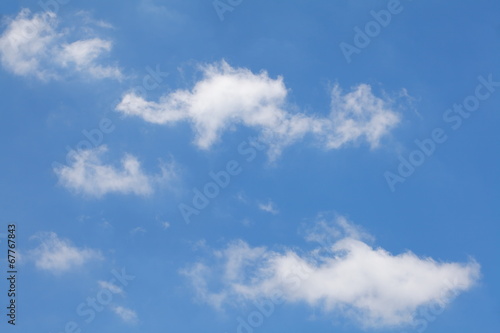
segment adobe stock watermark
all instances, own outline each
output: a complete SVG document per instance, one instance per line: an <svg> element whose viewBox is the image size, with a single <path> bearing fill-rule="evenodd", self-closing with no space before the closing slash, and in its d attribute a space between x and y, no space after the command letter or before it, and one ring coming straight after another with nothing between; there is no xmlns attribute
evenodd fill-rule
<svg viewBox="0 0 500 333"><path fill-rule="evenodd" d="M39 2L38 0L38 5L46 12L51 12L55 14L60 10L61 5L65 5L71 2L73 0L50 0L44 1L40 0Z"/></svg>
<svg viewBox="0 0 500 333"><path fill-rule="evenodd" d="M208 175L211 180L207 182L200 188L197 187L193 188L193 196L191 201L191 205L184 203L179 203L178 208L186 224L189 224L193 215L199 215L203 210L207 208L212 201L214 199L220 194L222 190L228 187L232 179L242 173L243 170L242 163L234 159L232 159L226 163L224 169L215 172L211 171ZM237 147L237 151L240 156L244 158L244 162L249 163L253 161L257 156L259 152L265 149L265 146L260 142L252 138L242 141Z"/></svg>
<svg viewBox="0 0 500 333"><path fill-rule="evenodd" d="M276 306L285 303L285 291L292 292L298 290L302 284L302 282L310 277L312 270L299 264L294 267L293 272L291 272L281 279L283 287L273 289L268 297L263 297L252 302L256 310L251 311L247 316L237 316L236 320L237 322L236 333L252 333L265 323L265 319L270 317L275 312Z"/></svg>
<svg viewBox="0 0 500 333"><path fill-rule="evenodd" d="M91 149L95 148L103 144L105 135L110 134L116 129L116 127L111 119L107 118L101 118L97 127L90 130L83 129L81 133L84 138L77 143L72 149L68 144L65 148L67 152L65 161L66 165L70 165L77 155L79 151ZM135 86L132 90L141 96L145 96L149 92L157 89L164 80L164 78L168 76L168 72L162 72L158 63L154 69L148 66L145 69L147 73L142 78L141 85ZM52 165L53 168L59 168L63 166L61 163L53 162Z"/></svg>
<svg viewBox="0 0 500 333"><path fill-rule="evenodd" d="M16 35L10 38L17 39L30 39L37 36L41 29L41 24L43 27L43 22L39 22L38 20L26 20L23 24L22 30ZM41 0L37 2L39 6L43 11L43 13L50 17L55 17L59 11L61 6L68 4L72 0L49 0L45 1Z"/></svg>
<svg viewBox="0 0 500 333"><path fill-rule="evenodd" d="M430 137L420 140L414 140L416 148L405 157L400 155L398 158L400 163L395 171L387 171L383 174L389 188L392 192L396 192L396 185L400 183L404 183L427 159L435 153L439 145L442 144L448 140L448 135L445 129L438 127L431 131ZM462 125L464 120L469 118L474 112L478 110L482 102L490 98L500 85L500 81L494 81L492 75L493 74L489 74L486 79L483 75L478 77L479 84L475 88L474 93L464 98L463 102L460 104L455 103L452 108L446 109L442 116L444 122L454 131L458 130Z"/></svg>
<svg viewBox="0 0 500 333"><path fill-rule="evenodd" d="M427 306L423 307L419 309L414 321L411 325L410 331L406 330L402 333L409 333L413 332L422 333L428 328L430 323L434 322L438 317L440 315L445 311L446 305L445 303L434 303ZM451 292L446 293L442 293L440 298L447 299L452 299L459 295L459 291L457 289L458 283L453 283L447 279L445 282Z"/></svg>
<svg viewBox="0 0 500 333"><path fill-rule="evenodd" d="M85 139L80 140L72 149L70 146L66 145L65 149L67 150L66 159L65 158L66 165L70 165L77 155L79 151L91 149L99 146L103 143L105 134L109 134L113 132L116 127L110 118L104 118L100 120L98 127L90 130L83 129L81 133ZM60 162L56 162L52 162L52 169L64 167Z"/></svg>
<svg viewBox="0 0 500 333"><path fill-rule="evenodd" d="M126 274L124 267L120 272L113 270L111 272L114 277L107 282L107 287L103 287L96 293L94 297L87 297L85 301L80 303L75 309L76 314L80 317L80 323L73 320L66 323L63 330L59 333L81 333L82 331L83 325L87 326L96 318L96 314L101 312L113 301L114 295L121 292L123 287L128 286L129 282L134 280L135 276Z"/></svg>
<svg viewBox="0 0 500 333"><path fill-rule="evenodd" d="M394 16L400 14L404 8L400 0L389 0L385 9L378 11L371 10L370 13L373 19L366 23L363 30L357 26L354 27L354 35L352 44L341 42L339 46L348 64L352 63L352 58L353 54L360 54L362 50L369 46L372 40L381 34L382 29L388 27ZM414 0L406 0L410 2Z"/></svg>
<svg viewBox="0 0 500 333"><path fill-rule="evenodd" d="M142 96L146 96L148 91L152 91L158 88L165 78L169 76L168 72L162 72L158 63L153 71L151 67L147 66L145 69L148 74L144 75L142 79L142 84L134 87L133 91Z"/></svg>
<svg viewBox="0 0 500 333"><path fill-rule="evenodd" d="M212 4L220 20L220 21L224 21L226 12L231 12L243 2L243 0L214 0Z"/></svg>

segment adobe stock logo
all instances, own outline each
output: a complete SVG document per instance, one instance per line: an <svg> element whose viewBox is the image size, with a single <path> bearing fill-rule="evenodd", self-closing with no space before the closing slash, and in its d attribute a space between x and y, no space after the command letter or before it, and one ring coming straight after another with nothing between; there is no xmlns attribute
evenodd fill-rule
<svg viewBox="0 0 500 333"><path fill-rule="evenodd" d="M203 210L207 208L212 201L220 194L222 190L228 187L234 177L242 173L243 170L242 163L234 159L227 162L224 169L216 172L211 171L209 174L210 181L206 182L200 189L197 187L193 188L193 196L191 201L191 205L184 203L179 203L178 208L185 223L189 224L193 215L199 215ZM252 138L248 138L239 144L237 148L238 154L243 157L245 162L252 162L257 156L259 151L265 150L265 146L257 140Z"/></svg>
<svg viewBox="0 0 500 333"><path fill-rule="evenodd" d="M227 11L231 12L244 1L242 0L214 0L212 4L220 20L220 21L224 21L225 17L224 16Z"/></svg>
<svg viewBox="0 0 500 333"><path fill-rule="evenodd" d="M342 41L339 46L348 64L352 63L352 58L353 54L360 54L362 49L364 49L370 45L371 41L381 33L382 29L388 27L392 20L394 15L400 14L404 8L400 1L401 0L390 0L387 4L387 9L383 9L377 12L373 10L369 12L373 19L365 24L364 30L357 26L354 27L355 34L353 38L353 43L351 44Z"/></svg>
<svg viewBox="0 0 500 333"><path fill-rule="evenodd" d="M403 183L415 172L417 168L423 165L426 160L432 156L440 145L448 140L448 136L445 129L438 127L432 130L430 136L422 140L415 140L414 142L417 148L410 152L407 157L399 156L400 163L395 172L385 171L384 176L391 192L395 192L397 183ZM464 98L463 102L460 104L455 103L452 108L445 110L442 117L444 122L450 125L451 130L455 131L461 128L464 120L469 118L474 112L478 110L482 102L490 98L500 85L500 81L494 81L491 73L486 79L483 75L478 77L479 84L475 88L474 93Z"/></svg>
<svg viewBox="0 0 500 333"><path fill-rule="evenodd" d="M301 287L304 281L308 279L312 273L311 269L301 264L295 264L292 268L291 272L281 278L281 287L273 288L267 297L262 297L253 301L255 309L246 316L238 316L236 319L237 322L236 333L252 333L256 332L258 328L262 327L265 323L266 319L270 318L274 313L277 306L285 303L287 293L298 291Z"/></svg>
<svg viewBox="0 0 500 333"><path fill-rule="evenodd" d="M71 161L74 160L80 151L91 149L97 147L101 145L104 139L105 134L109 134L114 131L116 127L111 120L107 118L104 118L100 120L98 128L94 128L89 131L85 129L80 132L85 138L77 143L73 149L67 145L65 147L67 151L66 158L66 165L71 165ZM63 166L62 164L54 161L52 164L52 168L59 168Z"/></svg>
<svg viewBox="0 0 500 333"><path fill-rule="evenodd" d="M63 329L58 331L61 333L82 333L86 327L88 327L90 323L94 321L98 313L102 312L105 308L111 304L116 294L120 292L121 288L128 286L129 282L137 278L133 275L126 274L125 268L122 268L120 272L114 269L111 272L114 277L110 279L108 283L97 292L94 297L87 297L85 301L80 303L76 308L75 311L79 318L79 322L73 320L67 321Z"/></svg>
<svg viewBox="0 0 500 333"><path fill-rule="evenodd" d="M67 152L65 161L66 165L71 165L72 161L78 156L79 152L95 148L104 143L105 136L111 134L116 128L116 127L112 120L108 118L101 118L97 127L89 130L84 129L80 132L84 138L77 143L73 148L68 145L65 148ZM150 92L160 87L160 85L169 74L160 70L160 66L158 63L154 69L149 66L145 67L147 73L142 78L141 84L134 87L132 89L135 93L141 96L146 96L148 92ZM61 163L54 161L52 164L52 168L60 168L64 166Z"/></svg>

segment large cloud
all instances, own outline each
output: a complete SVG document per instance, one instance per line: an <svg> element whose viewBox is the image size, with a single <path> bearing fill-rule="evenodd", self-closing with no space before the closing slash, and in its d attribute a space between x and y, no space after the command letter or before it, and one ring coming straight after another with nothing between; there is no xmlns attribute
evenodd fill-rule
<svg viewBox="0 0 500 333"><path fill-rule="evenodd" d="M364 139L372 147L376 147L384 135L399 122L399 116L391 107L391 101L377 97L373 94L369 85L361 84L345 95L337 85L332 89L331 114L326 117L288 112L287 98L288 92L281 77L273 79L265 72L255 74L244 68L234 68L223 61L202 67L203 77L191 90L177 90L162 96L158 102L148 101L134 92L126 93L115 109L126 115L139 117L148 122L158 124L171 124L183 121L190 121L196 134L195 142L200 148L207 149L217 142L224 131L237 125L242 125L260 130L262 142L269 144L269 155L276 158L284 147L302 138L307 134L313 134L327 149L336 149L346 144Z"/></svg>
<svg viewBox="0 0 500 333"><path fill-rule="evenodd" d="M364 234L343 218L339 218L336 228L323 222L318 227L323 230L323 235L329 234L336 239L333 243L326 242L324 237L318 238L318 228L311 235L310 239L320 240L324 246L305 253L290 249L274 251L264 247L252 247L240 240L230 243L224 250L212 252L213 257L196 263L184 270L183 274L191 280L200 299L216 307L221 308L228 304L236 305L246 301L254 301L280 298L287 303L305 303L312 307L321 309L328 313L353 319L365 327L394 327L413 324L419 307L434 305L446 306L455 295L472 287L478 278L480 269L476 262L456 263L439 262L431 258L422 258L410 252L394 255L381 248L375 248L364 242Z"/></svg>
<svg viewBox="0 0 500 333"><path fill-rule="evenodd" d="M155 184L163 183L173 179L175 176L173 165L161 166L161 174L155 175L148 175L142 170L140 162L132 155L126 154L121 161L121 166L117 167L110 164L106 164L102 159L103 154L107 151L107 146L101 146L96 148L71 152L71 165L60 165L55 167L54 170L59 179L59 183L63 186L78 193L90 196L99 197L109 193L120 193L125 194L148 195L153 193Z"/></svg>
<svg viewBox="0 0 500 333"><path fill-rule="evenodd" d="M0 38L0 59L4 68L17 75L24 76L33 76L43 80L57 79L75 72L97 78L106 78L121 79L123 76L119 68L111 65L102 65L98 59L109 53L112 47L112 42L96 37L89 26L84 27L86 37L79 39L72 38L74 28L62 28L58 29L59 21L55 13L47 12L33 14L27 9L23 9L15 18L10 20Z"/></svg>

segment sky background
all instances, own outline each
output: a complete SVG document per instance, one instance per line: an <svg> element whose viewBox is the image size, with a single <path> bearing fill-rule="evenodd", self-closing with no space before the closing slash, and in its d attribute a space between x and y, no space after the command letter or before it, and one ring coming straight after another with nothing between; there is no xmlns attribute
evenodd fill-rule
<svg viewBox="0 0 500 333"><path fill-rule="evenodd" d="M401 310L410 316L390 325L382 311L392 305L390 275L374 287L382 299L372 295L375 306L368 311L355 300L339 301L335 293L316 291L317 301L305 302L312 288L305 281L303 294L293 291L253 332L419 332L472 332L498 332L500 328L500 251L499 164L500 86L455 130L443 117L449 109L475 93L481 77L500 81L500 3L490 0L467 0L453 3L401 0L402 11L348 62L339 44L354 44L355 26L362 28L373 19L371 11L387 10L389 1L245 1L219 16L211 1L72 1L47 7L42 2L21 0L1 3L0 72L1 99L0 232L7 233L7 224L16 223L18 254L18 287L16 328L7 324L3 308L1 326L17 332L73 332L65 326L74 321L82 332L238 332L238 316L245 319L256 310L253 300L267 294L263 285L276 283L275 263L293 252L319 272L331 260L355 259L328 249L344 240L368 244L372 254L386 253L383 261L367 273L405 270L394 257L411 252L416 256L407 270L415 283L412 296L429 293L429 300L413 303ZM398 119L384 126L375 140L361 134L338 142L338 147L328 148L329 133L338 131L338 122L330 122L335 112L351 111L347 98L356 91L367 98L350 100L384 119ZM246 96L266 95L270 108L264 115L278 114L291 123L297 113L312 123L319 118L327 130L315 131L312 125L296 136L289 129L275 137L282 125L266 118L255 126L243 114L257 110L231 109ZM187 223L179 209L180 204L193 206L193 188L201 189L211 181L209 173L222 171L234 159L243 170ZM387 172L398 173L398 165L418 148L414 141L430 138L434 129L441 128L448 137L412 174L391 189L386 179ZM429 303L444 301L439 295L441 276L460 277L467 281L439 315L422 316ZM75 160L67 157L68 151L87 139L82 131L98 130L104 118L111 130ZM88 322L75 310L90 297L112 291L112 300ZM150 109L169 115L168 99L178 92L187 92L178 110L185 117L181 120L146 119ZM13 38L15 23L38 18L47 29L38 35ZM209 64L218 77L233 77L228 91L215 84L208 97L192 87L211 84ZM200 127L217 120L223 121L214 141L203 148L199 141ZM259 137L264 146L250 162L238 150L238 146ZM356 292L356 269L353 276L317 278L326 291L347 279ZM333 240L311 238L311 228L325 226L321 221L334 225ZM214 95L214 105L227 107L231 116L201 111ZM106 285L122 269L135 279ZM262 85L257 92L236 88L243 81ZM135 171L123 172L125 157L141 166ZM251 286L256 294L237 292L235 284ZM338 104L331 99L334 86L342 90ZM120 108L126 97L136 96L136 102ZM220 292L222 302L216 307L211 296ZM157 70L162 73L154 83L147 76ZM356 114L369 132L373 123L364 124L367 116ZM0 291L0 305L9 302L5 292ZM273 157L268 150L278 144L280 153ZM241 253L240 262L231 262L232 253ZM229 269L238 270L238 277L231 280ZM0 251L7 253L7 245L1 239ZM369 92L358 90L362 84L372 87ZM83 47L75 41L91 41ZM371 237L351 231L360 229ZM4 258L0 270L6 274Z"/></svg>

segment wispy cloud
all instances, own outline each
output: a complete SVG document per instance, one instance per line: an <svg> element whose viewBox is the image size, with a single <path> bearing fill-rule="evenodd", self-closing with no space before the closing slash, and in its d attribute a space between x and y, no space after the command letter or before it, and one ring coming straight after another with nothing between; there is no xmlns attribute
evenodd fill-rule
<svg viewBox="0 0 500 333"><path fill-rule="evenodd" d="M29 252L29 256L34 260L37 268L57 274L69 271L82 267L83 265L92 260L98 260L102 259L101 253L96 250L84 248L80 248L73 246L69 240L59 238L55 232L44 232L31 237L40 241L39 246Z"/></svg>
<svg viewBox="0 0 500 333"><path fill-rule="evenodd" d="M270 200L266 203L259 203L258 208L261 210L271 214L275 215L279 213L279 211L276 207L275 203Z"/></svg>
<svg viewBox="0 0 500 333"><path fill-rule="evenodd" d="M145 228L141 227L137 227L135 228L131 230L130 229L130 233L131 235L142 234L146 233L148 231Z"/></svg>
<svg viewBox="0 0 500 333"><path fill-rule="evenodd" d="M138 322L138 316L136 312L134 310L120 306L116 306L112 308L113 312L119 316L123 321L130 324L134 324Z"/></svg>
<svg viewBox="0 0 500 333"><path fill-rule="evenodd" d="M394 255L381 248L375 248L366 243L360 238L364 233L341 217L340 223L330 226L333 242L328 244L321 239L323 246L306 253L289 249L279 252L273 251L265 247L252 247L241 240L230 243L224 250L213 251L211 259L197 262L181 272L190 279L199 298L215 307L220 308L228 304L236 305L243 300L252 301L265 298L269 299L281 294L283 301L291 303L304 303L338 317L345 317L355 320L363 326L372 328L393 327L412 324L420 307L435 304L446 306L457 293L470 289L478 279L480 268L474 260L464 263L453 263L439 262L431 258L421 258L410 252Z"/></svg>
<svg viewBox="0 0 500 333"><path fill-rule="evenodd" d="M103 289L107 289L113 293L116 294L124 294L124 292L122 288L112 283L104 281L98 281L98 283L99 287Z"/></svg>
<svg viewBox="0 0 500 333"><path fill-rule="evenodd" d="M138 321L138 317L137 313L133 310L129 308L123 307L125 306L110 305L110 310L114 313L124 322L128 324L136 324ZM104 281L97 281L100 288L109 290L112 294L118 294L125 297L125 291L120 287L113 283Z"/></svg>
<svg viewBox="0 0 500 333"><path fill-rule="evenodd" d="M82 23L86 25L87 26L92 26L92 25L107 29L115 29L115 27L111 24L107 22L102 20L98 20L94 19L89 11L81 10L76 13L77 16L81 17L82 21Z"/></svg>
<svg viewBox="0 0 500 333"><path fill-rule="evenodd" d="M199 148L208 149L219 140L223 132L237 125L243 125L260 131L261 141L269 146L269 156L274 159L280 154L282 149L309 134L316 138L326 149L337 149L349 143L354 143L364 139L372 148L378 146L380 141L400 120L400 116L392 108L391 100L377 97L373 94L370 85L360 84L344 95L337 84L332 90L331 114L326 117L286 111L297 108L287 103L288 91L281 76L273 80L266 71L256 74L245 68L234 68L223 61L201 67L203 78L197 82L191 90L177 90L161 97L158 102L148 101L134 92L125 93L120 103L116 106L116 110L126 115L139 117L148 122L158 124L171 124L186 120L191 123L196 134L195 143Z"/></svg>
<svg viewBox="0 0 500 333"><path fill-rule="evenodd" d="M98 37L88 25L83 29L87 38L79 39L71 38L77 25L67 28L59 28L60 24L56 14L51 12L32 13L27 9L22 9L16 17L9 20L7 25L0 38L0 57L3 67L14 74L22 76L31 76L43 80L58 79L76 73L100 79L106 78L117 79L123 78L123 74L119 68L113 65L103 65L100 59L104 56L109 54L112 48L112 42ZM88 16L86 16L86 22L90 24ZM106 22L99 21L101 27Z"/></svg>
<svg viewBox="0 0 500 333"><path fill-rule="evenodd" d="M59 178L60 184L65 187L78 193L95 197L100 197L109 193L117 193L143 195L148 195L153 192L155 184L162 184L169 181L175 177L173 168L166 166L161 166L161 174L155 175L149 175L143 172L141 165L137 158L128 154L123 157L120 167L107 164L102 161L102 156L107 150L107 146L101 146L93 149L74 151L71 157L72 162L69 166L65 165L55 167L54 171Z"/></svg>

